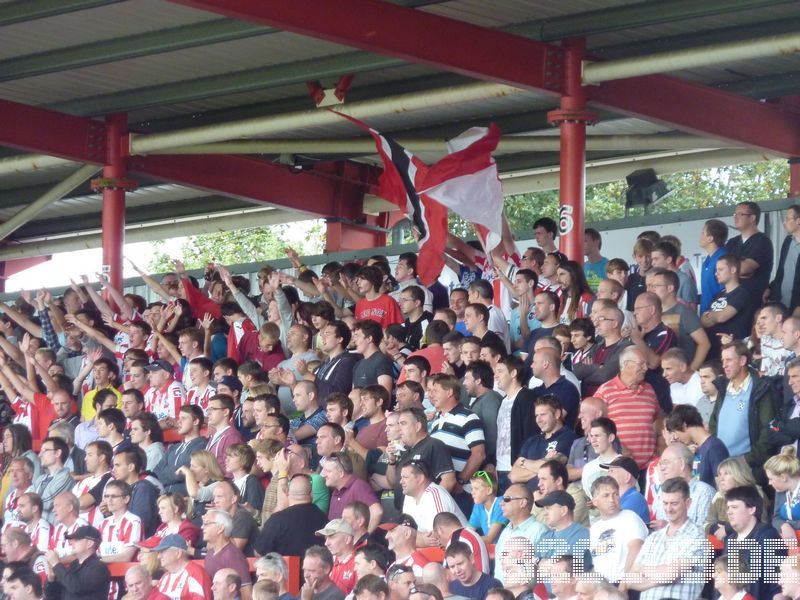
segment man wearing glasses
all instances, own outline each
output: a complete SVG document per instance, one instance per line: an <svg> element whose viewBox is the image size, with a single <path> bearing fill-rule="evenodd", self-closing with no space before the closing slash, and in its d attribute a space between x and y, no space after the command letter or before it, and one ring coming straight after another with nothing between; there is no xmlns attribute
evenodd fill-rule
<svg viewBox="0 0 800 600"><path fill-rule="evenodd" d="M737 257L741 263L739 274L742 285L751 295L755 302L760 303L768 286L774 262L774 248L768 236L758 230L758 223L760 218L761 210L757 203L748 201L737 204L734 214L734 227L741 233L727 241L725 248L728 253Z"/></svg>
<svg viewBox="0 0 800 600"><path fill-rule="evenodd" d="M214 455L227 478L232 478L232 473L226 469L226 454L227 448L235 444L240 444L244 443L239 431L230 425L234 410L234 401L230 396L223 394L217 394L210 399L207 413L210 438L205 449Z"/></svg>
<svg viewBox="0 0 800 600"><path fill-rule="evenodd" d="M501 533L496 544L495 555L502 557L504 547L510 538L525 537L534 546L548 529L531 515L533 504L533 495L525 483L517 483L509 486L502 498L502 513L510 521ZM496 560L494 577L505 585L505 571L501 560Z"/></svg>
<svg viewBox="0 0 800 600"><path fill-rule="evenodd" d="M39 455L42 470L42 474L38 477L34 483L35 492L41 497L43 506L42 517L53 523L53 518L51 513L54 499L59 493L71 490L75 483L70 474L69 469L65 467L64 463L69 455L69 449L64 439L53 437L48 437L43 440Z"/></svg>
<svg viewBox="0 0 800 600"><path fill-rule="evenodd" d="M142 523L139 517L128 511L128 506L131 499L131 488L126 482L112 480L106 486L103 496L103 500L108 510L112 513L105 518L100 528L101 542L97 552L104 563L131 562L137 553L137 548L135 544L143 539L143 530ZM111 581L108 598L116 598L119 588L117 582Z"/></svg>

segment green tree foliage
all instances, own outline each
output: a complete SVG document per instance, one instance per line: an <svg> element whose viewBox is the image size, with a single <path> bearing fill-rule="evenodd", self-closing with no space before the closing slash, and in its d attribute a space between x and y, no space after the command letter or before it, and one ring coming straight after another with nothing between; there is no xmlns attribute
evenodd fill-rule
<svg viewBox="0 0 800 600"><path fill-rule="evenodd" d="M291 225L282 225L230 231L188 237L182 244L180 254L188 269L202 268L211 261L227 265L257 262L285 257L282 249L290 244L301 254L320 254L324 246L323 223L317 222L310 226L306 239L301 243L290 242L288 234ZM171 260L178 257L168 256L163 250L164 242L156 242L158 251L147 267L152 272L164 272L172 269Z"/></svg>
<svg viewBox="0 0 800 600"><path fill-rule="evenodd" d="M781 160L672 174L661 176L672 193L654 206L652 212L661 214L694 209L714 207L720 205L733 205L740 201L749 200L758 202L787 196L789 177L788 162ZM530 230L537 218L550 217L557 221L559 200L557 191L552 190L506 197L505 202L506 215L512 230ZM624 217L626 184L624 180L615 182L586 186L586 222L600 222ZM461 236L475 235L470 225L451 213L449 227L454 234Z"/></svg>

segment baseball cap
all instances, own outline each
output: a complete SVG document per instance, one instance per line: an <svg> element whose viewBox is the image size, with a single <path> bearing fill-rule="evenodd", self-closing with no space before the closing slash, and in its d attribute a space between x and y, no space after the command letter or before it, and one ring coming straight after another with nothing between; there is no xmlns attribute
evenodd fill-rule
<svg viewBox="0 0 800 600"><path fill-rule="evenodd" d="M350 524L342 518L330 520L323 529L318 530L315 532L317 536L329 536L338 533L344 533L351 536L354 536L354 532Z"/></svg>
<svg viewBox="0 0 800 600"><path fill-rule="evenodd" d="M608 463L601 463L599 466L603 469L608 469L612 467L619 467L629 472L634 479L637 479L640 471L636 463L632 458L624 456L620 456Z"/></svg>
<svg viewBox="0 0 800 600"><path fill-rule="evenodd" d="M103 541L100 532L95 527L88 525L77 527L73 533L64 535L67 540L81 540L85 539L92 540L99 544Z"/></svg>
<svg viewBox="0 0 800 600"><path fill-rule="evenodd" d="M217 383L225 386L232 390L235 390L241 392L243 388L242 383L237 377L230 375L222 376Z"/></svg>
<svg viewBox="0 0 800 600"><path fill-rule="evenodd" d="M169 549L176 548L185 552L188 551L187 543L184 537L179 534L171 534L164 537L156 547L152 549L155 552L161 552Z"/></svg>
<svg viewBox="0 0 800 600"><path fill-rule="evenodd" d="M572 496L568 492L561 490L557 490L550 493L546 496L535 502L535 506L542 508L556 504L566 507L574 511L575 507L575 502Z"/></svg>
<svg viewBox="0 0 800 600"><path fill-rule="evenodd" d="M378 527L387 531L391 530L398 526L406 526L415 530L418 530L418 526L414 518L406 514L395 514L385 519Z"/></svg>
<svg viewBox="0 0 800 600"><path fill-rule="evenodd" d="M165 360L159 359L152 362L145 367L145 371L152 372L162 370L172 373L174 372L171 364Z"/></svg>

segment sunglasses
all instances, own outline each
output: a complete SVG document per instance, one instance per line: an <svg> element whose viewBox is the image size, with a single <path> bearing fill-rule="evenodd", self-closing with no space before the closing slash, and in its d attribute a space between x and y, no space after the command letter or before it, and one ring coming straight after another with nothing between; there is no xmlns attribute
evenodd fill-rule
<svg viewBox="0 0 800 600"><path fill-rule="evenodd" d="M475 471L472 476L472 479L481 479L487 483L490 487L494 488L494 482L490 474L486 471L481 470L479 471Z"/></svg>
<svg viewBox="0 0 800 600"><path fill-rule="evenodd" d="M523 497L518 497L504 496L501 498L502 502L507 503L515 500L526 499Z"/></svg>

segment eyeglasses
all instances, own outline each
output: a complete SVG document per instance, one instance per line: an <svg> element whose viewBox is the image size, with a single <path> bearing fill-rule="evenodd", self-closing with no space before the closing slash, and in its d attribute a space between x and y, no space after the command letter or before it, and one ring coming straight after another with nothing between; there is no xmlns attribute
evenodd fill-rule
<svg viewBox="0 0 800 600"><path fill-rule="evenodd" d="M502 502L507 503L516 500L525 499L527 498L521 497L516 497L504 496L501 498Z"/></svg>
<svg viewBox="0 0 800 600"><path fill-rule="evenodd" d="M736 217L753 216L753 213L739 213L735 212L733 216Z"/></svg>
<svg viewBox="0 0 800 600"><path fill-rule="evenodd" d="M221 407L209 406L207 410L212 411L226 410L226 408L225 407Z"/></svg>
<svg viewBox="0 0 800 600"><path fill-rule="evenodd" d="M394 565L389 571L388 575L389 579L393 581L403 574L413 572L411 567L406 565Z"/></svg>

